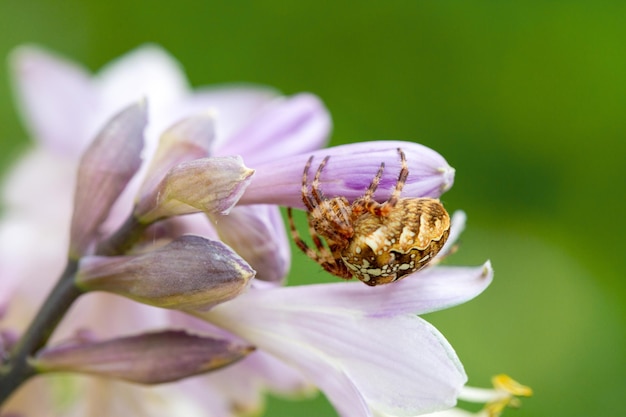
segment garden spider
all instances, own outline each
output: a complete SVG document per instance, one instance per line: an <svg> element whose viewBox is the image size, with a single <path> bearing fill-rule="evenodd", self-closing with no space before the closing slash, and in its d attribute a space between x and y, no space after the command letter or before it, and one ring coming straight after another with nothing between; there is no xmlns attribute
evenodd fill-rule
<svg viewBox="0 0 626 417"><path fill-rule="evenodd" d="M292 235L296 245L308 256L332 274L345 279L357 278L366 284L372 286L393 282L426 266L442 248L449 235L450 217L439 200L430 198L399 198L409 173L404 152L398 147L401 163L401 169L394 189L390 197L383 203L376 202L373 197L385 170L383 162L363 196L350 203L345 197L326 198L320 189L320 176L330 157L326 156L318 167L309 190L308 173L313 161L313 155L307 160L302 177L302 199L306 208L310 234L316 250L311 249L301 238L295 226L291 208L287 209Z"/></svg>

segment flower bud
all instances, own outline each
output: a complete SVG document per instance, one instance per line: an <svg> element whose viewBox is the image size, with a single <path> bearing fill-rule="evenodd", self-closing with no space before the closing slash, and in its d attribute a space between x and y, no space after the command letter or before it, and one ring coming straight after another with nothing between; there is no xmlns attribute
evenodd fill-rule
<svg viewBox="0 0 626 417"><path fill-rule="evenodd" d="M181 310L204 310L235 297L245 290L255 273L249 265L227 246L218 241L212 241L198 236L184 235L162 247L140 255L111 257L91 256L85 257L80 260L76 281L77 286L86 291L108 291L147 304L159 307Z"/></svg>
<svg viewBox="0 0 626 417"><path fill-rule="evenodd" d="M211 113L206 112L182 120L172 126L161 135L157 150L151 161L143 183L139 191L137 200L140 201L155 193L159 183L171 168L183 162L203 158L209 156L209 148L215 135L214 119Z"/></svg>
<svg viewBox="0 0 626 417"><path fill-rule="evenodd" d="M254 170L247 168L239 156L225 157L203 158L182 163L172 168L150 195L143 198L135 208L135 217L142 223L149 223L165 217L200 212L227 214L238 201L250 182L250 177L254 174Z"/></svg>
<svg viewBox="0 0 626 417"><path fill-rule="evenodd" d="M120 379L132 382L147 384L155 384L174 381L218 369L238 361L253 351L254 347L214 338L195 335L182 331L164 331L119 338L100 342L86 342L44 349L31 361L31 365L39 372L75 372Z"/></svg>
<svg viewBox="0 0 626 417"><path fill-rule="evenodd" d="M295 156L288 157L261 164L255 166L256 174L252 182L240 200L239 204L275 204L294 207L304 208L301 196L303 173L308 160L312 155L313 159L308 172L308 184L310 185L322 161L326 156L330 157L320 176L320 189L328 199L339 196L346 197L350 202L362 196L376 175L381 163L385 165L384 172L374 197L376 201L383 202L390 196L397 182L401 166L398 148L402 149L406 156L409 174L402 192L402 197L438 197L452 186L454 178L454 170L441 155L429 148L412 142L392 141L373 141L333 147Z"/></svg>
<svg viewBox="0 0 626 417"><path fill-rule="evenodd" d="M84 153L79 164L71 231L70 256L74 258L78 258L85 253L102 223L107 217L112 206L141 165L140 153L143 147L143 131L147 121L145 100L130 106L112 118L104 127Z"/></svg>

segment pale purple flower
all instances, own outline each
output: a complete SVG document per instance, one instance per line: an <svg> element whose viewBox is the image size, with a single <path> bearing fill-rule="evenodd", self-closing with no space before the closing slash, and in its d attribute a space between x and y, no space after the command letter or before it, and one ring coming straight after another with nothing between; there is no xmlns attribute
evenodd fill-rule
<svg viewBox="0 0 626 417"><path fill-rule="evenodd" d="M157 47L148 45L107 66L94 79L80 67L32 47L21 48L13 55L17 93L27 125L38 143L10 173L4 197L8 211L0 227L0 311L7 309L1 325L21 329L64 265L72 227L72 252L81 255L78 282L90 290L112 291L129 298L175 311L156 308L108 294L88 294L78 301L55 334L55 341L71 339L77 329L88 328L103 340L132 335L148 330L182 327L201 335L257 346L258 350L232 366L170 386L127 388L114 380L90 381L75 388L74 396L83 400L53 413L68 415L93 414L93 403L100 415L125 414L127 403L138 415L228 416L261 408L263 390L292 394L320 387L342 416L412 416L453 406L467 378L454 351L438 331L416 315L463 303L481 293L493 278L490 264L472 268L434 266L394 285L370 288L358 282L281 288L290 263L289 245L277 204L299 207L302 172L307 159L313 154L313 172L325 156L332 156L321 177L321 188L328 197L340 195L353 201L367 188L382 161L386 167L375 198L381 202L391 194L400 170L398 146L406 153L410 172L403 195L437 197L452 185L455 172L439 154L423 146L406 142L372 142L320 150L327 138L331 120L319 99L307 93L285 98L264 87L233 87L190 91L177 63ZM128 184L116 202L106 198L107 209L88 224L87 209L79 207L72 220L72 192L80 156L106 120L144 97L148 104L142 167L132 181L125 170L108 190ZM241 265L241 270L249 271L248 263L257 273L252 288L242 295L251 274L234 283L224 274L224 293L217 297L194 279L186 287L156 288L150 283L168 279L168 257L161 258L157 248L186 233L203 236L197 242L227 256L225 268ZM166 243L160 242L158 229L141 253L112 257L91 256L100 239L116 230L132 211L147 223L164 218ZM218 178L205 194L196 187L185 187L189 172L207 173L214 169L238 173L236 182L230 177ZM191 153L172 154L168 138L190 137ZM453 228L446 252L463 226L464 216L453 217ZM103 401L93 387L104 384L113 401ZM19 392L8 411L21 410L25 396ZM45 389L45 384L38 380L26 390ZM186 291L198 293L200 298L186 297ZM176 214L206 212L168 219ZM158 398L162 405L156 408L150 398ZM117 352L104 342L107 353ZM200 278L203 269L192 270ZM156 140L165 131L161 145ZM137 280L145 274L147 283Z"/></svg>
<svg viewBox="0 0 626 417"><path fill-rule="evenodd" d="M67 253L77 167L83 150L111 116L141 99L147 101L148 121L145 131L144 161L149 161L156 150L159 136L168 127L185 117L209 113L216 121L213 131L201 130L200 135L208 138L207 155L229 158L234 154L255 162L317 149L325 143L330 127L329 115L319 99L309 94L281 98L274 90L259 86L229 86L191 91L178 64L158 47L147 45L108 65L94 77L77 65L34 47L22 47L12 55L16 91L25 121L37 143L9 172L3 194L6 212L0 227L0 308L6 311L1 325L6 328L23 329L63 268ZM71 338L78 328L92 329L100 340L171 326L173 313L102 293L84 296L76 302L70 314L54 334L53 342ZM287 273L290 257L288 239L277 207L265 205L256 210L241 209L251 231L259 230L273 246L261 248L264 258L256 269L258 277L280 282ZM224 401L213 414L211 406L196 415L231 415L231 404L243 404L254 396L256 403L248 407L260 407L259 390L295 391L309 386L295 371L274 374L258 373L253 386L258 398L245 391L247 398L241 399L236 391L225 397L219 385L204 377L194 380L206 392L216 392ZM106 236L118 227L130 213L132 204L149 165L145 163L114 206L99 231L99 236ZM178 218L168 228L180 234L189 233L216 239L217 231L202 213ZM173 391L172 398L194 404L200 400L177 386L153 388L147 392ZM76 396L92 402L98 394L88 390L89 384L84 384ZM243 360L238 367L244 369L264 359ZM218 372L223 380L234 371L227 368ZM248 147L248 142L260 144L262 151ZM157 415L172 415L165 406ZM70 415L76 408L57 411ZM254 260L255 253L243 254ZM19 395L10 403L19 404ZM113 387L116 381L106 381ZM147 404L140 409L149 410Z"/></svg>

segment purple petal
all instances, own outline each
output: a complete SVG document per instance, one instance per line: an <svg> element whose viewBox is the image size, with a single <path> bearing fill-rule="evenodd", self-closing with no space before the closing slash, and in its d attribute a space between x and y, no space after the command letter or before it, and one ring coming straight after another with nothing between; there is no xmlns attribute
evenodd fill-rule
<svg viewBox="0 0 626 417"><path fill-rule="evenodd" d="M349 284L321 285L311 294L311 286L285 288L263 291L251 291L208 312L196 314L235 333L300 370L325 391L336 408L345 416L369 415L362 402L376 415L382 414L411 416L451 406L455 403L456 397L466 378L458 359L450 346L436 329L415 315L399 315L379 314L373 307L371 298L363 297L352 299L344 297L332 300L340 286ZM335 302L324 302L324 295ZM361 285L362 289L372 289Z"/></svg>
<svg viewBox="0 0 626 417"><path fill-rule="evenodd" d="M417 272L401 280L388 285L369 287L357 282L308 285L282 288L280 292L266 291L255 295L256 298L268 297L266 302L287 303L295 297L301 297L302 308L330 308L341 305L348 305L366 315L374 317L392 316L402 314L422 314L447 308L467 302L484 291L492 281L493 273L490 262L486 262L483 266L474 267L438 266ZM306 290L307 297L300 296Z"/></svg>
<svg viewBox="0 0 626 417"><path fill-rule="evenodd" d="M245 160L247 164L255 164L315 150L321 148L326 143L331 123L329 114L321 102L316 96L309 94L300 94L289 98L279 98L270 103L257 117L252 120L232 137L220 148L215 150L217 155L241 155Z"/></svg>
<svg viewBox="0 0 626 417"><path fill-rule="evenodd" d="M193 113L199 111L214 110L216 114L216 133L217 139L215 149L219 149L226 144L235 133L247 125L254 118L273 100L280 95L277 91L271 87L249 84L232 84L200 88L185 100L183 114Z"/></svg>
<svg viewBox="0 0 626 417"><path fill-rule="evenodd" d="M275 204L302 208L301 188L304 168L309 157L313 156L313 161L308 174L309 185L324 157L331 156L321 175L320 188L328 198L339 196L345 197L350 201L362 196L375 176L381 164L385 163L385 169L375 196L376 201L385 201L391 194L397 182L400 169L400 159L397 148L401 148L405 153L409 171L408 177L402 192L403 197L437 197L450 188L454 178L454 171L440 154L424 146L412 142L393 141L375 141L339 146L275 160L254 166L256 173L255 178L240 200L240 204Z"/></svg>
<svg viewBox="0 0 626 417"><path fill-rule="evenodd" d="M39 372L77 372L109 377L147 384L154 384L169 382L215 370L238 361L253 351L253 347L213 338L194 335L181 331L163 331L113 339L101 342L88 342L43 349L31 363Z"/></svg>
<svg viewBox="0 0 626 417"><path fill-rule="evenodd" d="M48 148L60 154L77 157L91 137L89 113L96 107L97 95L91 84L90 76L84 68L34 46L22 46L13 51L10 60L18 103L27 128L31 129L31 136L40 141Z"/></svg>
<svg viewBox="0 0 626 417"><path fill-rule="evenodd" d="M80 260L79 271L76 276L77 285L85 291L108 291L150 305L181 310L192 309L206 309L216 304L232 299L245 290L254 273L250 266L227 246L220 242L190 235L185 235L163 247L140 255L132 256L102 257L96 256L84 257Z"/></svg>
<svg viewBox="0 0 626 417"><path fill-rule="evenodd" d="M143 147L143 130L146 124L146 107L145 102L140 102L129 107L118 114L107 124L85 152L79 164L75 197L74 213L72 218L70 252L77 257L87 250L98 229L107 216L113 205L141 165L140 153Z"/></svg>
<svg viewBox="0 0 626 417"><path fill-rule="evenodd" d="M290 265L291 256L289 242L281 215L278 207L269 205L237 206L226 216L213 216L215 227L220 235L221 239L247 261L256 272L256 279L274 282L281 282L287 275Z"/></svg>

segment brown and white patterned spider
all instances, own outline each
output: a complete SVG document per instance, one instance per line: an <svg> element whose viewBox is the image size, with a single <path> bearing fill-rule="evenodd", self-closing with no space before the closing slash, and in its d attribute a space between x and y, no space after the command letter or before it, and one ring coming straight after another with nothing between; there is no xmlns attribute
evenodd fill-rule
<svg viewBox="0 0 626 417"><path fill-rule="evenodd" d="M442 248L449 235L450 217L439 200L430 198L399 198L409 173L404 152L398 147L401 163L401 170L393 192L385 202L379 203L372 199L384 172L383 162L364 195L350 204L345 197L326 198L320 189L320 176L330 157L325 157L317 169L309 191L308 172L314 159L312 155L305 166L302 179L302 199L306 208L310 234L316 250L311 249L301 238L294 224L291 207L287 209L292 235L297 246L308 256L329 272L344 279L355 277L371 286L393 282L426 266ZM326 241L328 248L323 244L322 237Z"/></svg>

